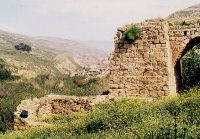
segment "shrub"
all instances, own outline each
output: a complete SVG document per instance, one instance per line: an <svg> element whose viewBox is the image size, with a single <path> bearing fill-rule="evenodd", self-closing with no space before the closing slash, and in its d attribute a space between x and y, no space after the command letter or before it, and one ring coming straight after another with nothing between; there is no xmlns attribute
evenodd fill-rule
<svg viewBox="0 0 200 139"><path fill-rule="evenodd" d="M124 32L123 35L124 40L128 42L129 43L133 42L139 38L141 34L141 29L135 26L132 26L128 28L127 31Z"/></svg>
<svg viewBox="0 0 200 139"><path fill-rule="evenodd" d="M50 80L50 75L48 74L41 74L37 76L35 80L40 84L45 84L46 81Z"/></svg>
<svg viewBox="0 0 200 139"><path fill-rule="evenodd" d="M12 129L13 125L13 121L14 117L12 110L8 108L1 108L0 106L0 132L4 132L8 129Z"/></svg>
<svg viewBox="0 0 200 139"><path fill-rule="evenodd" d="M6 64L3 59L0 59L0 81L4 80L8 80L12 79L12 77L11 73L8 69L7 70L5 66Z"/></svg>
<svg viewBox="0 0 200 139"><path fill-rule="evenodd" d="M11 72L9 70L2 68L4 69L0 69L0 80L8 80L12 79Z"/></svg>
<svg viewBox="0 0 200 139"><path fill-rule="evenodd" d="M28 45L23 43L19 43L21 44L15 45L15 49L23 51L25 51L29 52L33 49Z"/></svg>

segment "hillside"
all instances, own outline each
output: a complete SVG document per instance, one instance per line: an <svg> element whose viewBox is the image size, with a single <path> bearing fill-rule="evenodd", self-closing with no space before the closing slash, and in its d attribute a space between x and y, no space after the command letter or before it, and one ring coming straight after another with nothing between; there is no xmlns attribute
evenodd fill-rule
<svg viewBox="0 0 200 139"><path fill-rule="evenodd" d="M182 18L200 18L200 4L199 4L192 6L188 8L186 8L182 10L176 12L172 14L168 17L169 19Z"/></svg>
<svg viewBox="0 0 200 139"><path fill-rule="evenodd" d="M77 41L59 38L51 37L35 37L31 39L33 43L34 44L39 46L43 46L43 47L52 49L59 52L63 53L63 52L72 54L73 56L77 58L81 61L87 65L95 64L99 61L104 58L110 53L112 52L112 43L110 42L89 41L86 42L82 41ZM107 49L107 50L105 49L106 47Z"/></svg>
<svg viewBox="0 0 200 139"><path fill-rule="evenodd" d="M34 77L38 74L48 72L55 74L55 73L60 72L66 74L70 74L82 69L84 67L88 67L92 65L97 63L106 57L111 51L105 51L98 48L96 46L108 44L104 47L112 48L111 43L97 43L91 42L91 46L89 42L86 43L65 39L49 37L31 37L23 35L10 33L4 31L0 31L0 57L2 58L12 66L12 70L15 71L14 69L18 69L17 73L15 72L18 75L22 75L29 78ZM19 51L15 50L14 46L20 43L24 43L29 45L32 47L32 51L29 53L23 53Z"/></svg>

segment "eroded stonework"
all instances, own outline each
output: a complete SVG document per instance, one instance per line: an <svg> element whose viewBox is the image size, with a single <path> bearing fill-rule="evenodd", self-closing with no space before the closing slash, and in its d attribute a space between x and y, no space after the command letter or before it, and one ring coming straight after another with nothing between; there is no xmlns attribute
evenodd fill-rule
<svg viewBox="0 0 200 139"><path fill-rule="evenodd" d="M124 96L146 96L150 97L155 96L167 96L176 92L180 90L181 84L181 73L180 60L183 55L191 48L200 43L200 23L193 23L184 25L177 25L168 21L161 19L157 19L153 20L147 20L141 23L133 24L138 27L142 30L142 34L139 39L134 42L130 44L123 40L123 33L128 29L128 25L122 28L118 28L117 33L115 37L115 49L111 61L110 86L110 93L115 95Z"/></svg>
<svg viewBox="0 0 200 139"><path fill-rule="evenodd" d="M60 95L49 95L45 97L43 97L38 99L38 98L23 100L20 105L19 104L16 111L14 114L14 129L16 130L25 129L33 127L43 127L48 126L50 125L46 123L41 121L41 119L50 118L48 117L55 116L63 116L79 112L91 110L94 105L101 103L105 101L113 100L115 99L111 95L107 95L86 97L68 96ZM23 111L27 111L29 115L25 118L20 116Z"/></svg>

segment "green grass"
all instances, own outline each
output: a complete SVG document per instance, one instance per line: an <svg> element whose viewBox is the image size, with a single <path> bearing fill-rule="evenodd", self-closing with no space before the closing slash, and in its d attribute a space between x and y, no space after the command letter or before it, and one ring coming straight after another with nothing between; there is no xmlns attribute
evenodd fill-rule
<svg viewBox="0 0 200 139"><path fill-rule="evenodd" d="M187 139L197 139L200 135L200 89L194 88L176 98L159 99L152 102L147 102L142 100L132 99L124 99L117 101L113 102L109 102L96 106L91 112L79 113L75 115L71 115L69 116L45 119L44 121L53 125L47 128L37 129L30 129L22 131L9 131L4 134L0 134L0 138L6 139L19 138L17 139L30 138L80 138L84 139L89 138L136 138L134 139L141 138L151 138L154 136L151 134L158 134L166 130L171 129L172 135L174 131L174 119L176 116L177 120L178 130L177 134L180 138L183 132L183 129L187 129Z"/></svg>

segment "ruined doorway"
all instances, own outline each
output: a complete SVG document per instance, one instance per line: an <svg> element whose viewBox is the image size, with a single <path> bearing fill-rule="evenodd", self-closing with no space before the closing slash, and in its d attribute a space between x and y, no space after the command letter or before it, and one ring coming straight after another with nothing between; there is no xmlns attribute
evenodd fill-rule
<svg viewBox="0 0 200 139"><path fill-rule="evenodd" d="M176 80L177 88L178 91L181 92L195 86L199 86L200 84L200 37L195 37L197 38L192 39L186 46L185 48L180 55L180 57L177 61L175 67Z"/></svg>

